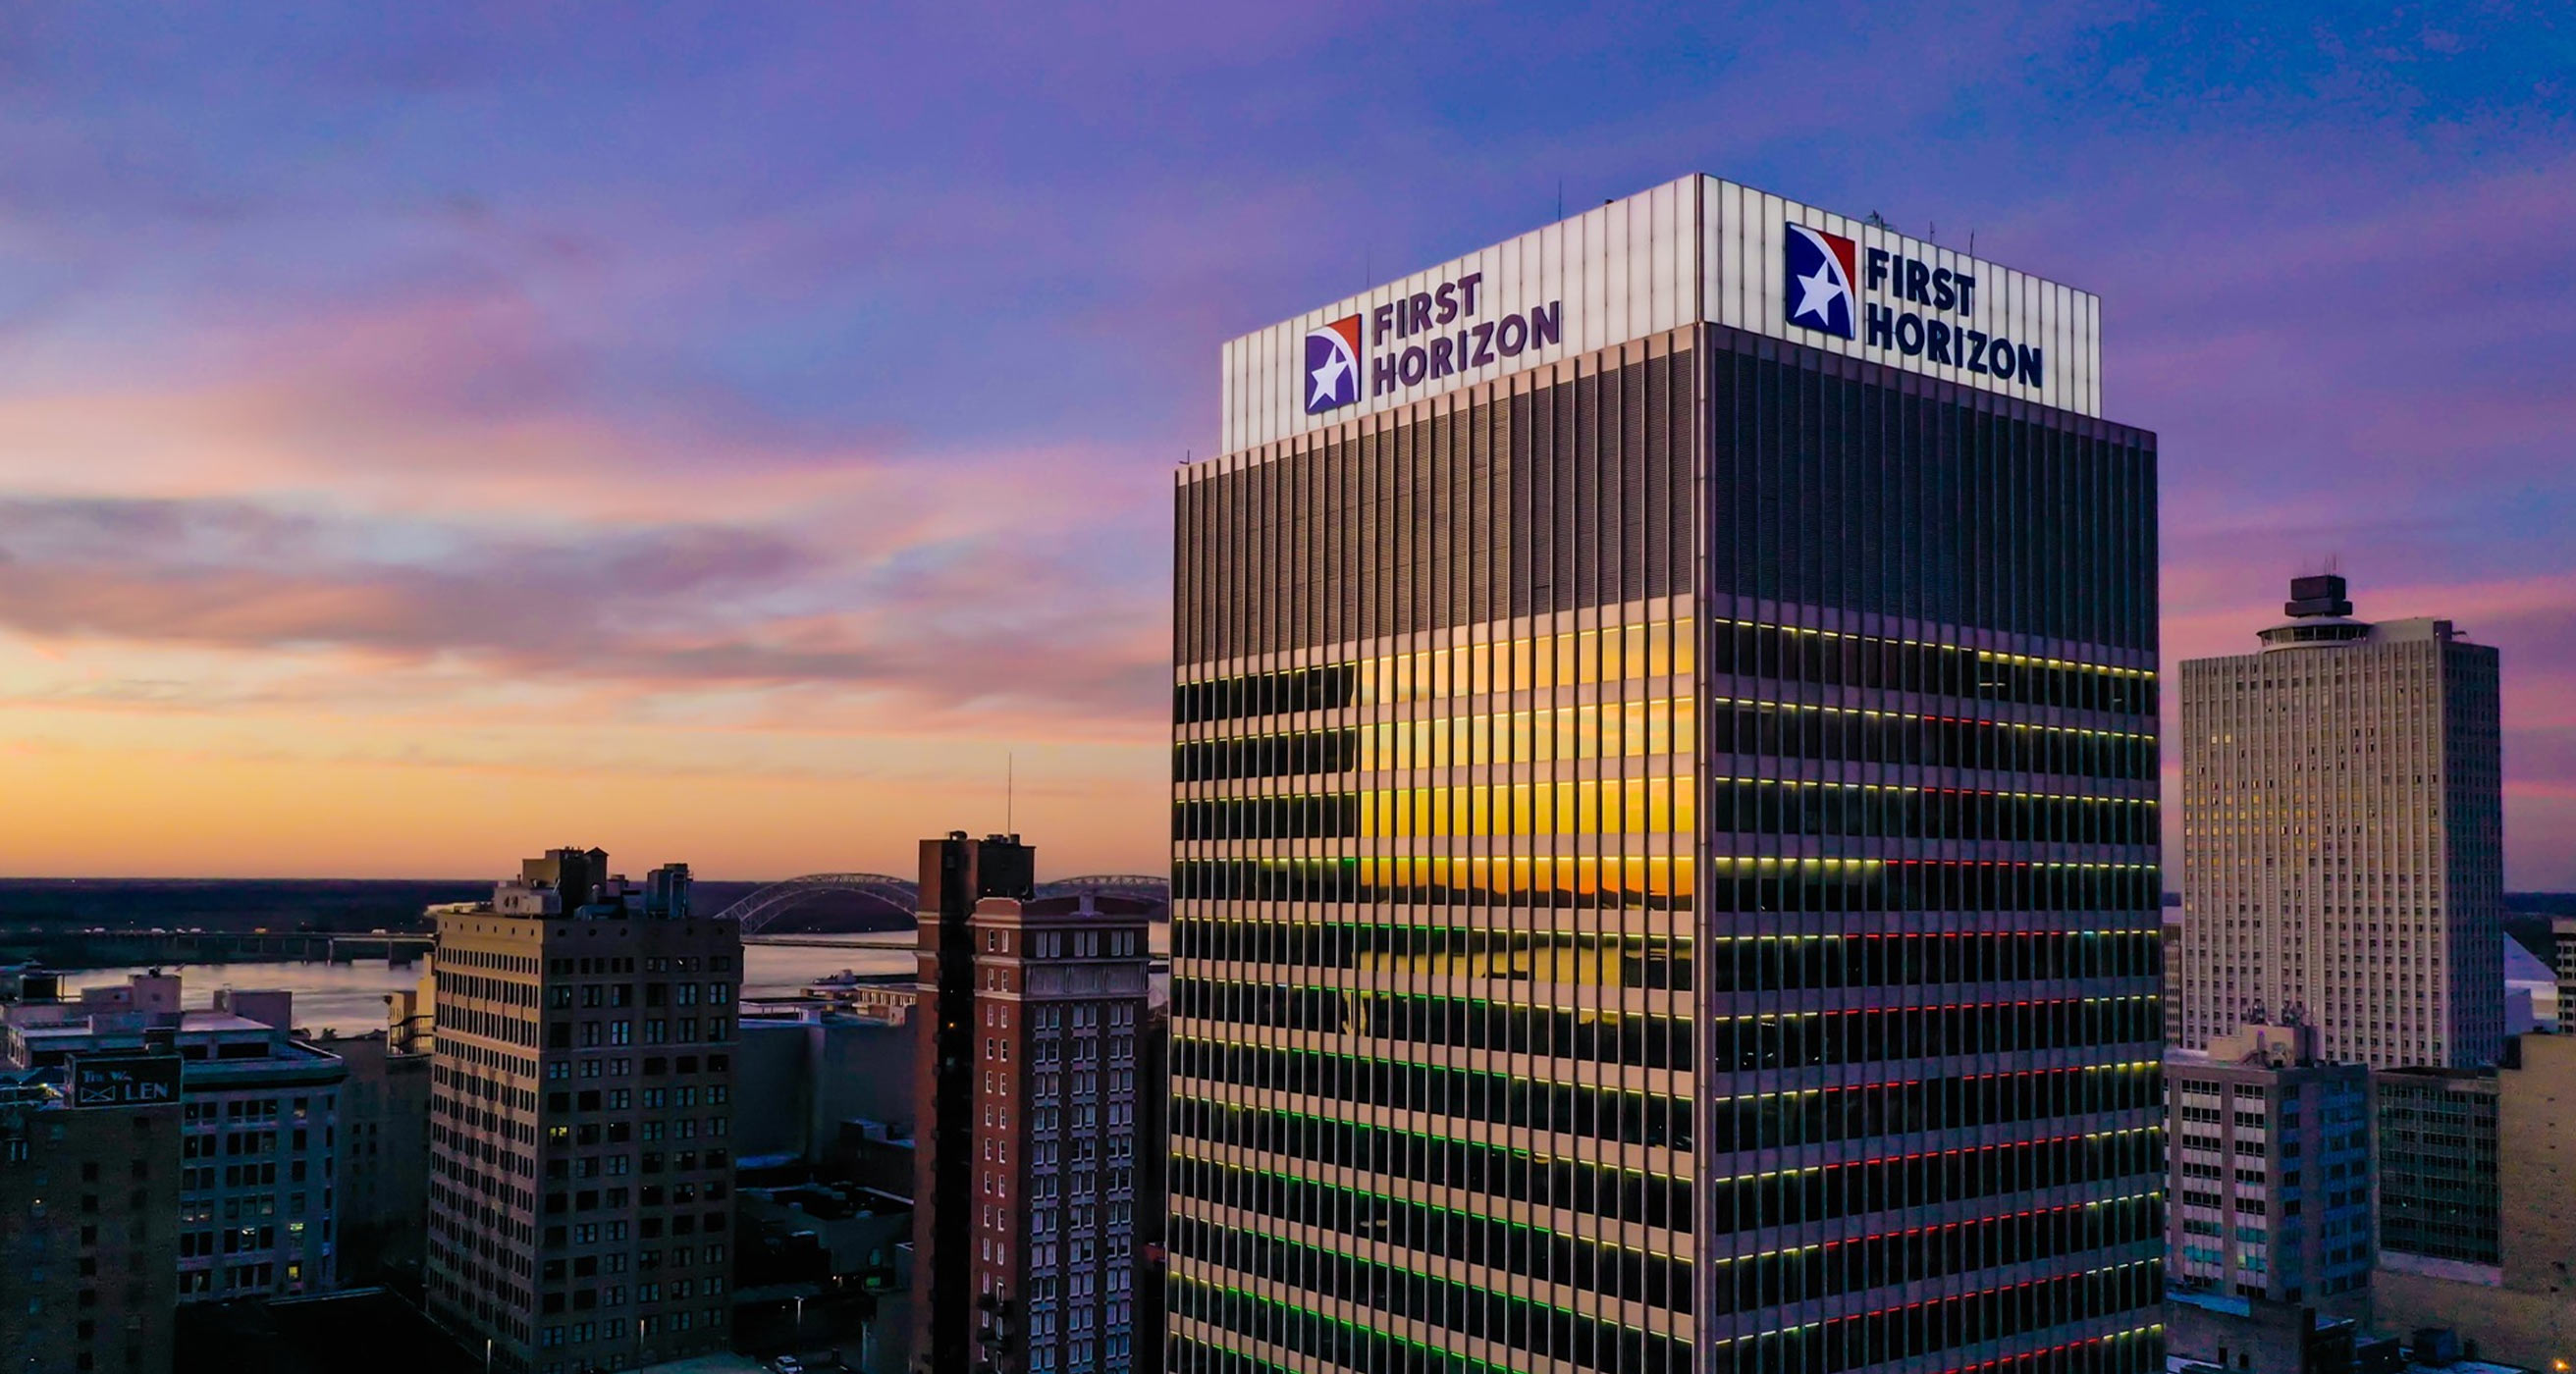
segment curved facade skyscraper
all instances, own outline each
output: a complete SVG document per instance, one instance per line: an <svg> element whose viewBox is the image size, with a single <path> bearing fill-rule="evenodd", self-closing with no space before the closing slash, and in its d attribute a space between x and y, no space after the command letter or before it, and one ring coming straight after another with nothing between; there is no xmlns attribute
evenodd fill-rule
<svg viewBox="0 0 2576 1374"><path fill-rule="evenodd" d="M2087 1371L2161 1369L2155 453L2153 435L2101 419L2095 299L1944 248L1706 177L1654 189L1237 340L1224 350L1224 451L1178 475L1169 1356L1180 1371Z"/></svg>

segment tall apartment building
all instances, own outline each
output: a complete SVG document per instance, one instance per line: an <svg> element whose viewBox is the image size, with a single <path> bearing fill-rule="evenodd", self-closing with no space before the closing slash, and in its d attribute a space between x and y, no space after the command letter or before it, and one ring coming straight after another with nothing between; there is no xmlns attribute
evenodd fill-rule
<svg viewBox="0 0 2576 1374"><path fill-rule="evenodd" d="M521 877L498 885L489 904L439 911L434 969L426 1300L431 1317L490 1353L495 1369L552 1374L632 1368L724 1348L729 1332L734 1014L741 978L738 927L693 912L686 864L653 869L639 885L609 872L603 851L559 849L523 863Z"/></svg>
<svg viewBox="0 0 2576 1374"><path fill-rule="evenodd" d="M2215 1041L2208 1052L2176 1051L2166 1059L2172 1205L2168 1213L2169 1278L2178 1288L2313 1307L2341 1317L2363 1313L2375 1254L2372 1223L2370 1073L2365 1066L2328 1064L2316 1059L2314 1028L2253 1023Z"/></svg>
<svg viewBox="0 0 2576 1374"><path fill-rule="evenodd" d="M61 1072L85 1058L167 1045L182 1063L175 1253L179 1302L310 1295L337 1289L338 1197L334 1183L340 1157L340 1097L348 1067L335 1055L294 1037L291 993L220 989L211 1008L183 1009L180 977L155 971L133 975L123 985L87 990L77 1002L23 1002L7 1006L6 1043L0 1054L13 1067Z"/></svg>
<svg viewBox="0 0 2576 1374"><path fill-rule="evenodd" d="M2161 1368L2154 436L2101 419L2095 298L1864 223L1696 176L1620 201L1239 339L1224 349L1221 453L1177 476L1170 1356L1183 1371L1808 1370L2140 1371Z"/></svg>
<svg viewBox="0 0 2576 1374"><path fill-rule="evenodd" d="M2178 955L2183 989L2182 1045L2199 1049L2244 1021L2292 1014L2318 1027L2325 1059L2381 1066L2478 1066L2495 1062L2504 1036L2501 809L2497 651L2469 643L2448 620L2356 621L2340 576L2295 578L2284 624L2260 632L2260 651L2182 664L2185 943Z"/></svg>
<svg viewBox="0 0 2576 1374"><path fill-rule="evenodd" d="M992 1371L996 1374L1136 1374L1159 1369L1153 1334L1137 1332L1140 1200L1140 1050L1149 974L1148 906L1112 896L1030 899L1033 851L1014 836L971 840L961 834L922 843L921 995L914 1020L923 1063L915 1221L920 1358L932 1371Z"/></svg>
<svg viewBox="0 0 2576 1374"><path fill-rule="evenodd" d="M144 1052L86 1054L57 1071L18 1071L0 1080L0 1351L11 1374L167 1374L173 1361L180 1185L180 1062L165 1038Z"/></svg>

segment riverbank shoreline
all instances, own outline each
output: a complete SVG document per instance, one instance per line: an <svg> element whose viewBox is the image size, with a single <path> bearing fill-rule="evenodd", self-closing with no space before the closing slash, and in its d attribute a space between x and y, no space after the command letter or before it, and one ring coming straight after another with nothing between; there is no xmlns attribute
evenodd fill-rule
<svg viewBox="0 0 2576 1374"><path fill-rule="evenodd" d="M155 966L182 979L182 1004L191 1009L209 1006L217 989L278 990L293 994L295 1024L311 1034L361 1035L385 1028L387 997L414 990L428 966L425 961L394 965L378 959L349 962L297 961L236 961L225 963L140 963L79 969L49 965L46 970L62 975L62 997L76 1001L84 989L120 985L130 976ZM867 976L908 976L917 970L917 956L909 944L813 944L810 937L786 937L794 943L752 940L745 947L742 1000L788 997L821 980L847 971Z"/></svg>

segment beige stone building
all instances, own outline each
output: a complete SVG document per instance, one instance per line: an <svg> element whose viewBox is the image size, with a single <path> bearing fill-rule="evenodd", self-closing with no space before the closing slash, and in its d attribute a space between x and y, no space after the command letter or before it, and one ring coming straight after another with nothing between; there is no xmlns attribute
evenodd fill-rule
<svg viewBox="0 0 2576 1374"><path fill-rule="evenodd" d="M737 924L692 913L686 865L653 869L639 885L609 872L605 852L562 849L523 863L520 879L497 885L491 902L437 913L425 1289L428 1314L486 1355L487 1368L518 1374L633 1368L725 1349L730 1333L735 1021L741 946Z"/></svg>

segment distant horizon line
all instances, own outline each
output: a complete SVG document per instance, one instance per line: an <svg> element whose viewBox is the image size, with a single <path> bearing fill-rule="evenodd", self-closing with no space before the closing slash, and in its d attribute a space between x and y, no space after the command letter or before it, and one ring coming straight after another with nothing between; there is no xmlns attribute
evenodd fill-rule
<svg viewBox="0 0 2576 1374"><path fill-rule="evenodd" d="M243 883L324 882L405 884L484 884L501 882L507 878L476 877L365 877L326 875L190 875L186 874L88 875L0 874L0 883L41 883L64 884L95 883L187 882L196 883L231 882ZM745 878L714 876L692 871L692 882L749 883L772 884L821 873L869 872L873 870L821 869L778 877ZM1100 875L1107 870L1072 873L1038 879L1041 883ZM1143 876L1165 876L1148 870L1133 870ZM898 872L881 875L911 882Z"/></svg>
<svg viewBox="0 0 2576 1374"><path fill-rule="evenodd" d="M483 877L378 877L262 875L248 876L163 874L159 875L62 875L0 874L0 883L42 883L53 884L183 882L194 883L368 883L436 885L497 883L506 879ZM755 878L716 877L692 872L693 882L773 884L808 875ZM2505 898L2576 898L2576 889L2523 889L2505 891ZM1093 875L1072 874L1039 880L1045 882ZM2178 890L2167 889L2165 897L2179 897ZM864 871L843 869L830 872ZM900 878L900 874L883 875Z"/></svg>

